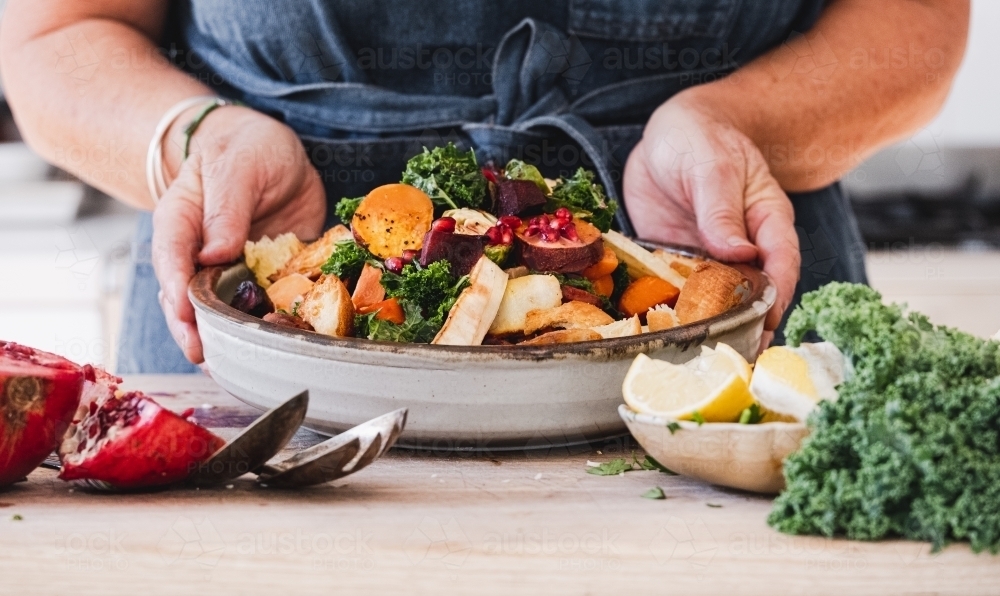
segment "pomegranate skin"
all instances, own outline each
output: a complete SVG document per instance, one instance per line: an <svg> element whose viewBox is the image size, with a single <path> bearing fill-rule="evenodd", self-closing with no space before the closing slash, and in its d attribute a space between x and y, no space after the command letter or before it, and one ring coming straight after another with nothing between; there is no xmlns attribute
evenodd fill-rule
<svg viewBox="0 0 1000 596"><path fill-rule="evenodd" d="M58 445L71 421L79 403L84 381L84 369L59 356L10 342L0 341L0 487L19 481L40 465Z"/></svg>
<svg viewBox="0 0 1000 596"><path fill-rule="evenodd" d="M71 428L61 447L62 467L59 477L65 481L82 480L102 481L114 489L125 490L158 487L177 483L187 478L197 465L210 457L226 443L208 430L164 408L138 391L97 400L90 406L88 414Z"/></svg>

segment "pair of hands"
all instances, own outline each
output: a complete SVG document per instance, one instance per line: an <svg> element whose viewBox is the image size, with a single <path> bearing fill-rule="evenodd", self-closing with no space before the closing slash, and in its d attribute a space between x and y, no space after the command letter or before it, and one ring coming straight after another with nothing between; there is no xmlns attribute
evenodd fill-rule
<svg viewBox="0 0 1000 596"><path fill-rule="evenodd" d="M723 114L698 101L693 93L682 92L661 106L648 121L643 138L627 160L623 182L625 201L639 237L702 247L716 259L739 262L758 260L777 285L778 299L765 320L765 346L792 298L799 273L800 256L791 203L769 171L760 149ZM287 126L246 108L226 107L207 119L199 130L196 149L184 163L154 212L153 262L161 288L160 301L174 339L193 363L203 362L203 353L186 287L198 265L212 266L237 260L248 238L292 232L302 238L314 238L320 234L326 211L325 191L297 136Z"/></svg>

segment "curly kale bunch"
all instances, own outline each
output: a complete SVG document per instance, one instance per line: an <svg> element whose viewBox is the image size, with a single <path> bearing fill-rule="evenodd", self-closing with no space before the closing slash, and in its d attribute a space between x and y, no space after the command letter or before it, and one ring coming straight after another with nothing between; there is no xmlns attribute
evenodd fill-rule
<svg viewBox="0 0 1000 596"><path fill-rule="evenodd" d="M561 207L566 207L576 216L589 221L601 231L606 232L610 230L618 206L615 201L607 198L602 185L594 181L594 172L579 168L571 178L560 178L553 189L546 206L546 211L552 212Z"/></svg>
<svg viewBox="0 0 1000 596"><path fill-rule="evenodd" d="M321 267L321 271L328 275L332 274L342 279L357 279L361 272L366 262L376 262L373 255L369 251L352 240L345 240L336 243L333 251L328 259Z"/></svg>
<svg viewBox="0 0 1000 596"><path fill-rule="evenodd" d="M832 342L847 356L853 371L839 388L837 401L823 402L809 420L811 433L800 450L785 461L786 490L776 501L768 523L783 533L837 535L869 540L895 536L932 542L937 550L951 541L969 541L973 551L1000 551L1000 342L983 340L951 328L933 325L920 313L905 314L902 307L882 305L879 293L863 285L832 283L803 297L802 303L790 316L785 332L789 342L796 345L810 329Z"/></svg>
<svg viewBox="0 0 1000 596"><path fill-rule="evenodd" d="M355 320L359 336L377 340L403 342L429 343L442 327L459 295L469 284L468 275L456 278L451 274L449 262L443 260L434 262L424 268L415 263L406 265L400 275L385 270L380 281L388 298L397 298L404 312L405 319L402 325L376 319L373 314L357 316Z"/></svg>
<svg viewBox="0 0 1000 596"><path fill-rule="evenodd" d="M480 209L487 196L488 184L477 163L474 151L460 152L452 142L445 146L429 150L425 147L422 153L415 156L408 161L402 177L402 183L413 186L425 192L438 207L443 209L470 208Z"/></svg>

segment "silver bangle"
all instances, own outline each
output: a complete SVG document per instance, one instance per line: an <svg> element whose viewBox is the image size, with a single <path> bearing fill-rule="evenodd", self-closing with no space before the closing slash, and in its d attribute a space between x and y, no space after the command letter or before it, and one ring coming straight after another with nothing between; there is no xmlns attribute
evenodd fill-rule
<svg viewBox="0 0 1000 596"><path fill-rule="evenodd" d="M167 188L163 172L162 145L165 135L180 115L189 109L199 104L211 102L226 101L214 96L198 96L184 99L172 106L163 116L158 123L148 149L146 159L146 173L147 183L154 205L159 202L160 198Z"/></svg>

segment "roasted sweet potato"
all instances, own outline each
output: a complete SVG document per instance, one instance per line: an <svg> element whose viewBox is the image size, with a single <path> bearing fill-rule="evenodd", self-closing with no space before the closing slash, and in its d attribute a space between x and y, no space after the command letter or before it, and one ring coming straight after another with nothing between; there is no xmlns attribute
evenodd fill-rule
<svg viewBox="0 0 1000 596"><path fill-rule="evenodd" d="M355 287L352 297L352 302L355 309L361 309L367 306L381 302L385 299L385 290L381 284L382 270L366 263L363 268Z"/></svg>
<svg viewBox="0 0 1000 596"><path fill-rule="evenodd" d="M582 271L582 275L586 278L592 281L605 277L610 276L618 266L619 261L614 251L607 246L603 247L604 252L601 258L598 262Z"/></svg>
<svg viewBox="0 0 1000 596"><path fill-rule="evenodd" d="M630 284L623 293L618 305L621 312L629 317L636 315L644 316L647 311L654 306L661 304L667 304L671 306L675 303L678 297L679 291L673 284L657 276L645 276L637 279Z"/></svg>
<svg viewBox="0 0 1000 596"><path fill-rule="evenodd" d="M419 250L422 246L424 236L430 229L433 218L433 204L428 196L419 189L403 184L388 184L373 189L360 204L355 212L351 222L351 229L356 240L376 256L383 259L394 256L401 256L404 250Z"/></svg>
<svg viewBox="0 0 1000 596"><path fill-rule="evenodd" d="M601 296L610 298L614 291L614 281L611 275L607 275L593 280L592 285L596 293Z"/></svg>
<svg viewBox="0 0 1000 596"><path fill-rule="evenodd" d="M275 281L266 291L276 310L282 310L290 313L294 308L294 303L302 301L304 296L313 288L314 282L304 275L299 273L293 273Z"/></svg>
<svg viewBox="0 0 1000 596"><path fill-rule="evenodd" d="M375 319L388 321L397 324L402 324L405 320L405 314L399 302L396 298L391 298L356 309L357 314L367 314L375 312Z"/></svg>

